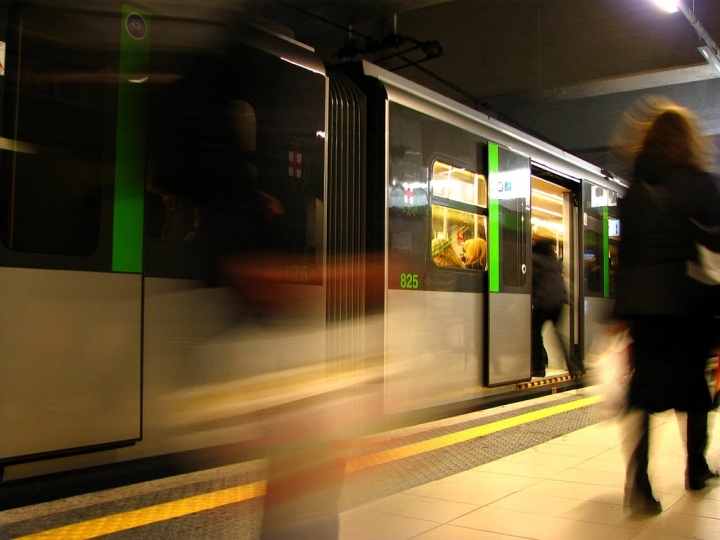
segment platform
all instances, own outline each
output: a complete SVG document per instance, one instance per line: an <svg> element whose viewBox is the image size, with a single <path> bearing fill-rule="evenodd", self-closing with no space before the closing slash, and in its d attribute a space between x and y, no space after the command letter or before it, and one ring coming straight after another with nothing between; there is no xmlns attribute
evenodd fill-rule
<svg viewBox="0 0 720 540"><path fill-rule="evenodd" d="M340 503L341 540L508 540L521 538L564 540L625 539L670 540L684 538L720 540L720 481L696 493L684 490L684 448L679 427L684 423L671 413L654 416L651 443L650 475L654 490L664 509L661 515L649 517L623 510L624 458L623 440L628 438L621 422L606 419L601 397L590 387L378 435L361 441L346 466L346 478ZM263 505L265 460L258 460L0 512L0 539L86 539L99 537L117 539L258 539ZM708 460L713 468L720 465L720 437L712 428Z"/></svg>

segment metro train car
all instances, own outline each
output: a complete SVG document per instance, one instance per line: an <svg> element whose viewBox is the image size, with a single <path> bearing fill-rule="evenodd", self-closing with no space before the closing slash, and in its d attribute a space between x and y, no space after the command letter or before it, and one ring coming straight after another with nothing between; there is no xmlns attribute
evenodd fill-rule
<svg viewBox="0 0 720 540"><path fill-rule="evenodd" d="M255 436L238 412L208 405L214 396L193 394L197 388L216 390L231 380L240 399L247 365L271 366L272 347L258 346L242 355L231 350L237 307L225 288L208 284L207 256L198 238L204 227L198 199L224 165L214 158L215 144L229 132L237 149L238 178L251 181L283 207L282 218L258 232L262 241L287 254L280 267L288 289L303 297L303 321L321 330L311 347L326 371L351 375L372 369L372 399L363 401L367 415L385 422L424 414L445 415L575 387L583 381L567 372L561 345L548 336L548 377L533 380L530 366L532 239L553 238L570 294L560 325L568 353L583 361L611 310L619 233L617 203L628 186L596 167L536 137L364 61L326 67L311 49L279 33L212 13L203 20L109 2L20 2L0 7L0 39L4 56L0 89L0 381L0 467L6 481L236 444ZM178 423L173 415L181 407L201 409L202 422ZM328 268L344 268L344 279L331 279Z"/></svg>

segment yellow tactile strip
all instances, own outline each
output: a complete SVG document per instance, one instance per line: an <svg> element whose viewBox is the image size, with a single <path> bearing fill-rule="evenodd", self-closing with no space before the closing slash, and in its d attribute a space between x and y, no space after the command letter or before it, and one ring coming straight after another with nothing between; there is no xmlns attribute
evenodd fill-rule
<svg viewBox="0 0 720 540"><path fill-rule="evenodd" d="M262 481L194 496L152 506L77 523L21 537L15 540L86 540L180 517L263 496L265 492L265 482ZM346 474L357 472L364 469L415 456L542 419L555 415L593 405L601 401L603 396L596 395L530 412L472 428L379 452L354 458L348 461L346 468Z"/></svg>
<svg viewBox="0 0 720 540"><path fill-rule="evenodd" d="M602 396L597 395L522 414L516 416L449 434L376 453L355 458L349 461L346 467L346 473L352 473L368 467L375 466L410 457L467 441L493 433L552 416L598 403L602 400Z"/></svg>
<svg viewBox="0 0 720 540"><path fill-rule="evenodd" d="M265 492L265 481L253 483L181 499L144 508L103 517L61 527L22 537L22 540L79 540L90 539L179 517L263 496Z"/></svg>

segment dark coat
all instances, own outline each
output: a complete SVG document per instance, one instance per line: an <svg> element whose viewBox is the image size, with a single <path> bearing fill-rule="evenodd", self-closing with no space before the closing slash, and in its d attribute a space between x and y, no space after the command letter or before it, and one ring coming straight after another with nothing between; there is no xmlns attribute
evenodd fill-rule
<svg viewBox="0 0 720 540"><path fill-rule="evenodd" d="M533 247L532 260L532 304L535 309L556 310L561 308L563 304L567 303L567 289L562 274L562 266L548 244L542 242Z"/></svg>
<svg viewBox="0 0 720 540"><path fill-rule="evenodd" d="M635 371L629 390L629 405L653 412L671 409L699 412L709 410L711 402L704 373L712 339L712 320L702 305L708 301L697 294L686 274L686 264L697 257L691 218L707 226L720 226L720 194L711 175L695 170L663 167L661 159L650 159L642 155L636 164L635 179L620 207L621 233L615 315L631 322Z"/></svg>
<svg viewBox="0 0 720 540"><path fill-rule="evenodd" d="M631 186L621 206L621 233L615 314L618 318L630 320L640 317L657 316L691 316L697 314L704 301L697 293L687 275L687 260L698 260L691 218L708 227L720 226L720 193L711 175L697 171L677 169L661 169L661 162L640 158L636 167L636 180Z"/></svg>

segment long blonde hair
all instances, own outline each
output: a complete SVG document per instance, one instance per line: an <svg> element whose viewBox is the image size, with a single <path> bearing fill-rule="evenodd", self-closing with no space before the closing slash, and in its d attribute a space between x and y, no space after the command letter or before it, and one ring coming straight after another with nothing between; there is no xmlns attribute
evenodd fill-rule
<svg viewBox="0 0 720 540"><path fill-rule="evenodd" d="M465 251L466 258L465 262L465 266L469 268L476 264L478 268L484 269L486 265L487 244L485 240L481 238L473 238L464 242L463 246Z"/></svg>
<svg viewBox="0 0 720 540"><path fill-rule="evenodd" d="M704 130L698 117L688 109L678 105L666 98L658 96L647 96L636 101L625 113L611 140L612 153L616 166L622 174L631 173L638 156L643 152L656 156L661 156L663 163L669 166L687 167L710 172L718 171L715 161L715 148L711 139L704 134Z"/></svg>
<svg viewBox="0 0 720 540"><path fill-rule="evenodd" d="M452 245L451 241L447 239L436 238L432 240L431 250L433 261L437 266L446 267L462 267L463 265L462 261Z"/></svg>

